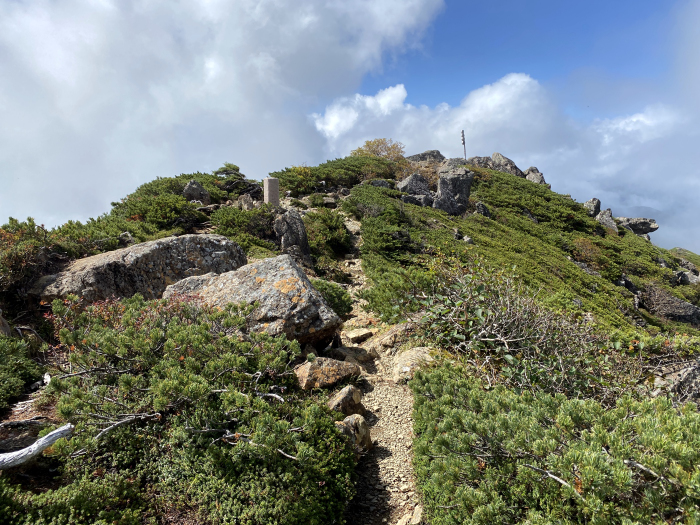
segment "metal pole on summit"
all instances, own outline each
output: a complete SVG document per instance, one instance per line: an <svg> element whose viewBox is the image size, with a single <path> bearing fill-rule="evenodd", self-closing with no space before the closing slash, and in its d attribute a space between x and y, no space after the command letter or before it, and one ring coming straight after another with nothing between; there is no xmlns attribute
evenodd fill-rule
<svg viewBox="0 0 700 525"><path fill-rule="evenodd" d="M466 148L464 131L463 129L461 132L461 141L464 148L464 155L465 161L467 160L466 153Z"/></svg>

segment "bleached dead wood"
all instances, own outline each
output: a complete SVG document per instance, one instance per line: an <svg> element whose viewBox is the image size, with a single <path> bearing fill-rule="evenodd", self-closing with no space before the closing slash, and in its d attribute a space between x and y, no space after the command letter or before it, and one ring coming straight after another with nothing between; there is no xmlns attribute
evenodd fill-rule
<svg viewBox="0 0 700 525"><path fill-rule="evenodd" d="M33 444L21 450L9 453L0 454L0 470L2 470L17 466L26 462L42 453L47 448L60 439L71 435L74 429L73 424L67 424L39 439Z"/></svg>

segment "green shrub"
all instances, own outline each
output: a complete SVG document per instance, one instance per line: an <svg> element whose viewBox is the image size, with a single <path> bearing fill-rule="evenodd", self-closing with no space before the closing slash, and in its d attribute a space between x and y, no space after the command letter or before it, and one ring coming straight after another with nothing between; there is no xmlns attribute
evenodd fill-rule
<svg viewBox="0 0 700 525"><path fill-rule="evenodd" d="M278 248L275 243L276 239L274 228L274 216L268 207L263 207L250 210L243 210L233 207L223 207L213 213L210 221L217 227L216 232L221 235L225 235L238 243L247 253L254 245L274 252Z"/></svg>
<svg viewBox="0 0 700 525"><path fill-rule="evenodd" d="M592 400L583 400L525 392L518 394L501 386L485 390L477 380L464 378L466 371L453 367L445 367L425 373L418 372L411 385L415 398L415 467L430 523L440 525L580 523L601 524L694 523L700 518L700 417L694 404L675 408L669 400L661 398L639 402L623 396L613 408L607 409Z"/></svg>
<svg viewBox="0 0 700 525"><path fill-rule="evenodd" d="M30 382L35 381L40 378L41 375L39 366L29 357L29 348L25 341L0 335L0 410L8 407L8 400L18 397L23 394L25 386Z"/></svg>
<svg viewBox="0 0 700 525"><path fill-rule="evenodd" d="M282 337L251 333L249 340L239 334L249 310L230 305L223 309L210 308L181 298L148 302L137 296L127 300L102 302L85 307L72 296L67 303L54 301L52 319L60 345L56 349L68 356L72 373L55 373L46 393L56 398L58 416L77 425L72 440L56 443L53 454L63 463L60 488L39 495L14 487L0 486L0 503L11 516L0 521L11 524L58 523L131 523L161 522L177 511L190 509L192 521L210 523L326 524L343 522L343 510L353 491L351 480L355 456L335 427L333 414L310 394L300 389L289 363L300 355L299 345Z"/></svg>
<svg viewBox="0 0 700 525"><path fill-rule="evenodd" d="M337 314L342 317L348 314L352 311L353 303L352 298L348 292L342 287L336 283L320 279L312 279L311 282L315 289L316 288L326 301Z"/></svg>
<svg viewBox="0 0 700 525"><path fill-rule="evenodd" d="M322 208L324 205L324 195L319 193L314 193L310 195L309 194L308 200L311 207L316 208Z"/></svg>

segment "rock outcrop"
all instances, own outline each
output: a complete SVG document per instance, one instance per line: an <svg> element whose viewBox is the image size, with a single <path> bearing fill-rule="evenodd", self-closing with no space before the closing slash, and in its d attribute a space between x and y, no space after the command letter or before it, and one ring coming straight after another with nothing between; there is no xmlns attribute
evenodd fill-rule
<svg viewBox="0 0 700 525"><path fill-rule="evenodd" d="M480 201L475 204L475 213L486 217L489 218L491 217L491 213L489 209L483 202Z"/></svg>
<svg viewBox="0 0 700 525"><path fill-rule="evenodd" d="M640 218L634 218L618 217L619 226L624 228L638 235L644 235L658 230L659 226L654 219Z"/></svg>
<svg viewBox="0 0 700 525"><path fill-rule="evenodd" d="M611 209L609 207L608 209L601 211L597 214L595 218L604 228L612 230L616 233L618 232L618 227L612 215Z"/></svg>
<svg viewBox="0 0 700 525"><path fill-rule="evenodd" d="M694 325L700 325L700 308L674 296L664 289L652 286L649 286L640 293L640 305L645 308L653 314L669 320L686 323Z"/></svg>
<svg viewBox="0 0 700 525"><path fill-rule="evenodd" d="M294 209L289 209L284 213L277 216L274 222L274 230L282 252L288 254L294 258L296 262L305 266L311 266L312 264L306 229L300 214Z"/></svg>
<svg viewBox="0 0 700 525"><path fill-rule="evenodd" d="M422 153L406 157L405 158L411 162L422 163L441 163L446 160L439 150L429 150Z"/></svg>
<svg viewBox="0 0 700 525"><path fill-rule="evenodd" d="M398 382L404 380L410 380L413 376L418 368L427 364L434 360L430 353L431 349L428 347L416 347L407 350L397 355L394 361L394 366L393 381Z"/></svg>
<svg viewBox="0 0 700 525"><path fill-rule="evenodd" d="M184 198L188 201L197 201L201 202L204 206L211 204L211 198L209 193L198 181L192 180L188 182L183 191Z"/></svg>
<svg viewBox="0 0 700 525"><path fill-rule="evenodd" d="M305 390L316 388L324 388L332 386L342 381L361 374L361 368L356 364L323 357L318 357L311 361L308 361L295 369L301 388Z"/></svg>
<svg viewBox="0 0 700 525"><path fill-rule="evenodd" d="M409 176L405 179L397 183L396 188L398 190L413 196L422 196L431 194L428 181L421 175L416 173Z"/></svg>
<svg viewBox="0 0 700 525"><path fill-rule="evenodd" d="M328 402L328 406L331 410L340 412L347 416L355 414L363 415L365 412L365 408L361 402L363 395L360 389L353 385L348 385L333 396Z"/></svg>
<svg viewBox="0 0 700 525"><path fill-rule="evenodd" d="M222 307L230 303L258 304L257 308L247 317L249 331L263 331L273 335L284 334L290 339L295 339L303 344L308 343L318 347L323 347L331 340L341 324L340 319L311 284L307 276L288 254L276 257L265 259L242 267L237 270L218 275L210 274L185 279L167 288L163 297L169 297L178 294L198 294L202 296L205 303L214 306Z"/></svg>
<svg viewBox="0 0 700 525"><path fill-rule="evenodd" d="M525 174L520 170L514 162L510 159L497 152L490 157L472 157L466 160L466 164L482 168L490 169L511 174L521 178L525 178Z"/></svg>
<svg viewBox="0 0 700 525"><path fill-rule="evenodd" d="M144 243L78 260L72 263L60 273L43 277L36 282L29 293L46 301L73 294L83 297L88 303L114 297L131 297L138 292L148 299L159 298L168 286L189 277L210 273L230 272L246 264L246 255L238 244L221 235L185 235L177 237L170 237Z"/></svg>
<svg viewBox="0 0 700 525"><path fill-rule="evenodd" d="M535 167L529 167L524 173L525 178L529 181L538 184L547 184L542 173Z"/></svg>
<svg viewBox="0 0 700 525"><path fill-rule="evenodd" d="M440 209L451 215L459 215L465 212L468 207L471 184L474 177L474 173L462 167L454 167L445 171L441 171L438 182L438 189L431 207Z"/></svg>
<svg viewBox="0 0 700 525"><path fill-rule="evenodd" d="M589 217L597 217L600 212L601 206L601 201L596 198L591 198L582 205L587 209Z"/></svg>

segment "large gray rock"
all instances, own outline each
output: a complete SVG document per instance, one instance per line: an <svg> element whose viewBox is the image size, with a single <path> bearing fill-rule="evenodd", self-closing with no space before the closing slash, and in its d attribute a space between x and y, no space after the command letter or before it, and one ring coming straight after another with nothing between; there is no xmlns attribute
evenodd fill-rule
<svg viewBox="0 0 700 525"><path fill-rule="evenodd" d="M529 167L524 173L525 178L529 181L538 184L546 184L543 174L535 167Z"/></svg>
<svg viewBox="0 0 700 525"><path fill-rule="evenodd" d="M354 414L347 417L341 422L335 423L342 434L345 435L349 443L355 451L358 457L372 448L372 441L369 426L363 416L358 414Z"/></svg>
<svg viewBox="0 0 700 525"><path fill-rule="evenodd" d="M525 178L525 174L520 170L514 162L510 159L497 152L494 152L491 157L472 157L466 160L466 164L482 168L486 168L511 174L521 178Z"/></svg>
<svg viewBox="0 0 700 525"><path fill-rule="evenodd" d="M591 198L582 205L587 209L589 217L596 217L600 213L601 205L601 201L596 198Z"/></svg>
<svg viewBox="0 0 700 525"><path fill-rule="evenodd" d="M430 207L433 205L434 199L431 195L401 195L401 201L411 204L424 207Z"/></svg>
<svg viewBox="0 0 700 525"><path fill-rule="evenodd" d="M361 375L361 369L357 364L324 357L318 357L311 361L308 361L294 370L296 374L302 389L307 390L315 388L323 388L332 386L340 382Z"/></svg>
<svg viewBox="0 0 700 525"><path fill-rule="evenodd" d="M700 275L700 273L695 265L691 262L683 258L679 258L679 266L689 271L696 276Z"/></svg>
<svg viewBox="0 0 700 525"><path fill-rule="evenodd" d="M480 201L475 204L475 213L478 214L482 215L488 218L489 218L491 217L491 213L489 209L483 202Z"/></svg>
<svg viewBox="0 0 700 525"><path fill-rule="evenodd" d="M644 235L658 230L659 226L654 219L640 218L633 218L619 217L618 220L620 226L629 230L638 235Z"/></svg>
<svg viewBox="0 0 700 525"><path fill-rule="evenodd" d="M411 162L430 163L439 163L444 161L445 157L437 150L429 150L422 153L406 157L405 158Z"/></svg>
<svg viewBox="0 0 700 525"><path fill-rule="evenodd" d="M188 277L211 273L220 273L234 270L246 264L246 255L238 244L221 235L185 235L177 237L170 237L148 242L74 261L63 271L57 274L43 277L36 282L29 293L47 301L73 294L92 302L113 297L131 297L138 292L148 299L159 298L168 286Z"/></svg>
<svg viewBox="0 0 700 525"><path fill-rule="evenodd" d="M398 354L394 360L393 373L393 380L396 382L408 380L412 379L416 370L435 360L431 355L432 348L427 347L415 347Z"/></svg>
<svg viewBox="0 0 700 525"><path fill-rule="evenodd" d="M354 414L358 414L361 415L365 413L365 408L361 402L363 395L360 389L353 385L348 385L333 396L328 402L328 406L331 410L340 412L347 416Z"/></svg>
<svg viewBox="0 0 700 525"><path fill-rule="evenodd" d="M618 227L612 215L611 209L609 207L608 209L601 211L597 214L595 218L601 225L607 229L613 230L616 234L618 231Z"/></svg>
<svg viewBox="0 0 700 525"><path fill-rule="evenodd" d="M433 202L432 207L444 211L450 215L460 215L466 211L466 206L458 203L454 194L452 194L449 188L439 189Z"/></svg>
<svg viewBox="0 0 700 525"><path fill-rule="evenodd" d="M396 189L402 192L407 193L410 195L430 195L429 182L421 175L416 173L409 176L405 179L397 183Z"/></svg>
<svg viewBox="0 0 700 525"><path fill-rule="evenodd" d="M669 320L686 323L694 325L700 325L700 309L692 304L682 300L672 295L667 291L661 288L650 286L640 293L640 305L645 308L653 314Z"/></svg>
<svg viewBox="0 0 700 525"><path fill-rule="evenodd" d="M249 330L262 331L275 335L284 334L290 339L320 347L325 346L332 338L341 324L341 320L325 301L319 292L314 289L305 273L289 255L282 255L277 257L265 259L242 267L237 270L218 275L212 274L185 279L167 288L163 297L168 297L178 294L200 294L206 304L222 307L230 303L259 304L247 318Z"/></svg>
<svg viewBox="0 0 700 525"><path fill-rule="evenodd" d="M306 266L311 266L312 264L306 229L300 214L295 209L289 209L283 214L278 215L275 219L274 224L274 230L282 252L290 255L299 263Z"/></svg>
<svg viewBox="0 0 700 525"><path fill-rule="evenodd" d="M201 202L205 206L210 204L211 200L209 192L198 182L194 180L189 181L183 191L183 195L187 201L197 201Z"/></svg>
<svg viewBox="0 0 700 525"><path fill-rule="evenodd" d="M465 212L469 201L470 189L474 177L474 173L462 167L451 168L448 172L441 172L438 182L438 190L432 205L433 207L444 211L451 215L459 215Z"/></svg>

